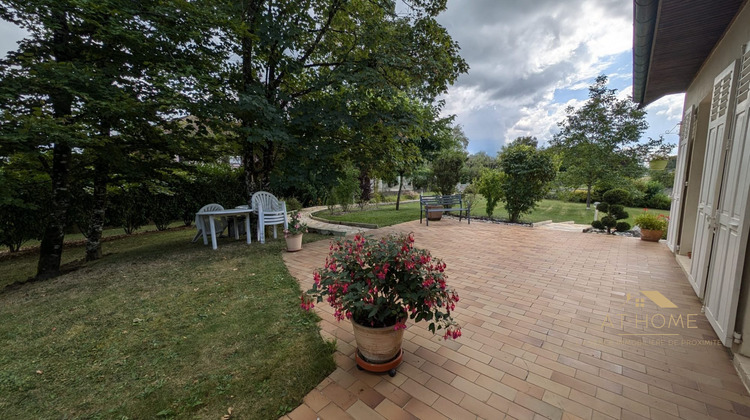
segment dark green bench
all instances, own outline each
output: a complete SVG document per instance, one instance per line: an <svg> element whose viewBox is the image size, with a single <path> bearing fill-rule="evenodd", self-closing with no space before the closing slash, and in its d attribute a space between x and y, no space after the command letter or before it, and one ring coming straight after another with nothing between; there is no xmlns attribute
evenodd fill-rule
<svg viewBox="0 0 750 420"><path fill-rule="evenodd" d="M465 208L461 193L453 195L420 195L420 223L422 223L423 212L426 220L426 225L429 226L429 218L427 217L430 213L441 212L458 212L460 222L462 218L462 214L464 211L469 225L470 223L470 203ZM443 206L441 207L429 207L431 206ZM458 206L457 208L452 206Z"/></svg>

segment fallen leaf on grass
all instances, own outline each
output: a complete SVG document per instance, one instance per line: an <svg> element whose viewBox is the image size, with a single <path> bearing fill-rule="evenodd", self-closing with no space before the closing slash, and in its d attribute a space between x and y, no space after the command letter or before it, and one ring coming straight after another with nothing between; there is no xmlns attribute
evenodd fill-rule
<svg viewBox="0 0 750 420"><path fill-rule="evenodd" d="M42 370L38 370L37 369L36 374L40 374L39 375L43 374L43 371Z"/></svg>
<svg viewBox="0 0 750 420"><path fill-rule="evenodd" d="M221 420L230 420L232 416L233 412L233 408L231 407L229 407L227 411L227 414L222 417Z"/></svg>

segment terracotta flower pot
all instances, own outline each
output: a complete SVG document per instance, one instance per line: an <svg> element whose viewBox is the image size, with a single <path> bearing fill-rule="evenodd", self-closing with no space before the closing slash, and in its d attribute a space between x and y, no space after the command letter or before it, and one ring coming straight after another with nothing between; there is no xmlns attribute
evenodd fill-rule
<svg viewBox="0 0 750 420"><path fill-rule="evenodd" d="M366 361L375 364L382 363L386 363L397 357L400 353L404 330L402 329L396 330L393 326L389 326L377 328L368 327L357 323L352 318L352 324L357 345L358 350L361 355Z"/></svg>
<svg viewBox="0 0 750 420"><path fill-rule="evenodd" d="M426 206L427 212L427 219L431 221L437 221L441 220L443 212L429 212L429 209L441 209L444 207L441 205L428 205Z"/></svg>
<svg viewBox="0 0 750 420"><path fill-rule="evenodd" d="M657 230L641 229L641 240L654 242L658 242L661 238L663 234L663 230Z"/></svg>
<svg viewBox="0 0 750 420"><path fill-rule="evenodd" d="M294 252L298 251L302 249L302 238L304 234L300 233L295 235L289 235L285 238L287 246L287 252Z"/></svg>

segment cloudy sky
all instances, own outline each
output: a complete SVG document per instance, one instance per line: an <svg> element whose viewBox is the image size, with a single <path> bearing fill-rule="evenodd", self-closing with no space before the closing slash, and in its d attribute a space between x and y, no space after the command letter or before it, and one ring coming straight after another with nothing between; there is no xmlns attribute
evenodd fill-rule
<svg viewBox="0 0 750 420"><path fill-rule="evenodd" d="M469 72L461 76L446 97L446 113L454 114L470 140L469 151L473 153L481 150L493 154L504 144L519 136L532 135L543 141L550 139L557 129L557 122L563 120L567 105L579 106L586 100L589 87L600 73L607 75L613 88L623 95L632 95L632 2L625 0L448 0L448 9L438 18L461 47L461 53L470 66ZM643 136L650 137L679 131L675 127L681 118L683 95L672 95L647 106L650 128ZM677 142L677 134L666 134L664 138L673 143Z"/></svg>
<svg viewBox="0 0 750 420"><path fill-rule="evenodd" d="M632 95L632 1L621 0L448 0L448 9L438 18L461 47L461 53L470 66L469 72L461 76L446 96L445 114L454 114L470 140L469 152L484 151L493 155L506 143L519 136L532 135L543 141L549 140L557 129L557 122L564 120L566 106L579 106L586 100L589 86L600 73L610 77L610 86L623 95ZM669 142L677 143L676 124L680 121L683 95L670 95L647 107L650 128L643 136L656 138L662 133ZM5 55L24 34L5 21L0 21L0 54Z"/></svg>

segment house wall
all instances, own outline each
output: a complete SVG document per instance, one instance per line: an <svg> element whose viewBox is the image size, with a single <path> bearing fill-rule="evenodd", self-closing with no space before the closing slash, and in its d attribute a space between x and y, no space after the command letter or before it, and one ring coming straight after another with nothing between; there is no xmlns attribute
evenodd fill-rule
<svg viewBox="0 0 750 420"><path fill-rule="evenodd" d="M750 3L746 2L727 31L704 63L686 92L684 108L693 105L699 106L699 120L696 139L693 150L693 156L691 162L698 164L699 157L701 170L703 166L702 159L705 153L706 130L708 123L707 117L709 110L704 101L710 98L712 91L714 78L730 64L741 56L743 44L750 42ZM734 350L746 356L750 356L750 257L745 249L743 252L745 261L735 329L743 334L743 343L734 346ZM700 176L702 171L691 169L688 187L688 203L686 204L685 219L680 253L686 253L689 245L692 249L692 237L695 230L695 212L697 205L692 199L696 200L700 190Z"/></svg>
<svg viewBox="0 0 750 420"><path fill-rule="evenodd" d="M713 79L733 61L739 58L741 53L743 44L750 40L750 3L745 3L732 24L732 25L719 42L701 68L686 92L685 101L685 106L697 105L706 97L711 94L713 85Z"/></svg>

